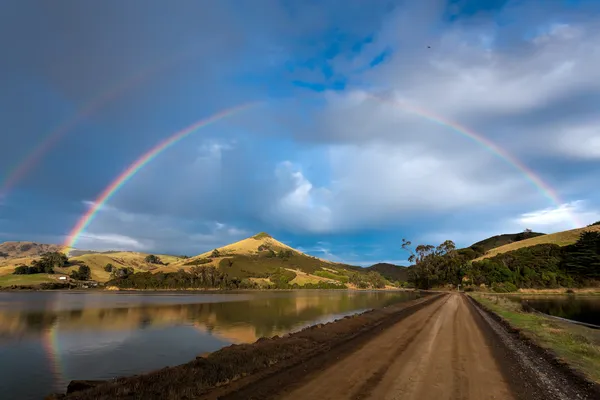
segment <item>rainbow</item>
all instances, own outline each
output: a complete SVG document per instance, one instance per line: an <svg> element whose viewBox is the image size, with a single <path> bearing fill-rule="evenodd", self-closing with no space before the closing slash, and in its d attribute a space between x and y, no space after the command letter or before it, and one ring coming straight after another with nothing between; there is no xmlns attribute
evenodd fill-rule
<svg viewBox="0 0 600 400"><path fill-rule="evenodd" d="M58 342L58 321L55 321L42 337L42 344L49 359L51 372L54 380L53 385L55 390L64 390L65 383L64 378L64 374L60 358Z"/></svg>
<svg viewBox="0 0 600 400"><path fill-rule="evenodd" d="M558 207L564 203L557 192L537 174L516 158L489 139L458 123L447 119L433 112L403 101L387 98L370 93L365 93L366 97L370 98L389 105L395 106L405 112L416 115L444 127L449 128L453 131L477 143L494 155L518 170L527 180L531 182L536 189ZM574 229L585 225L572 215L571 217Z"/></svg>
<svg viewBox="0 0 600 400"><path fill-rule="evenodd" d="M185 51L166 61L142 70L102 92L97 96L86 103L70 118L58 126L53 130L28 153L16 166L10 169L0 187L0 198L5 197L12 188L32 170L48 151L52 149L57 143L82 122L95 113L133 88L138 86L166 68L176 65L190 56L190 51Z"/></svg>
<svg viewBox="0 0 600 400"><path fill-rule="evenodd" d="M106 202L132 177L159 154L179 141L203 127L236 113L254 106L259 103L249 103L227 109L195 123L173 134L148 151L140 157L132 164L128 167L98 196L93 205L78 221L69 234L64 244L69 249L73 248L81 234L92 221L97 213Z"/></svg>

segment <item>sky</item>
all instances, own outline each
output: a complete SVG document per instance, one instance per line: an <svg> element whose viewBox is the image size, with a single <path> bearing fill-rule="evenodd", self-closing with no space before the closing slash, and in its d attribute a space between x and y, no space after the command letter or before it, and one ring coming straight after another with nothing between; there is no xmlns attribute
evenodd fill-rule
<svg viewBox="0 0 600 400"><path fill-rule="evenodd" d="M240 105L252 104L197 130L160 153L136 173L104 204L76 242L77 249L138 251L193 255L265 231L287 244L318 257L362 266L382 261L403 264L408 256L401 248L402 237L417 243L438 244L449 238L462 247L493 235L530 229L548 233L583 226L600 219L600 2L592 0L451 0L394 1L330 0L219 0L163 2L150 0L106 1L64 0L60 2L9 0L0 4L0 44L4 51L0 64L0 241L21 240L62 244L80 219L120 174L163 140L198 121Z"/></svg>

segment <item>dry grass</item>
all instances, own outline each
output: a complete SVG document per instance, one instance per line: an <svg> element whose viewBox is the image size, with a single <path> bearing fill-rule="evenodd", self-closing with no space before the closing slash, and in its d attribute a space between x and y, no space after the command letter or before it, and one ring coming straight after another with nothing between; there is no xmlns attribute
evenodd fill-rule
<svg viewBox="0 0 600 400"><path fill-rule="evenodd" d="M564 231L555 233L536 237L512 243L489 250L486 254L474 260L477 261L485 258L489 258L499 254L519 249L519 248L528 247L540 244L556 244L560 246L564 246L572 244L576 242L582 232L587 231L596 231L600 232L600 225L594 226Z"/></svg>
<svg viewBox="0 0 600 400"><path fill-rule="evenodd" d="M105 282L110 279L110 274L103 269L109 263L118 268L125 267L133 267L136 272L150 271L155 272L172 272L176 271L181 267L172 266L172 264L177 264L184 259L175 256L165 255L158 255L163 262L171 264L169 266L148 264L144 260L148 253L130 252L121 251L123 252L99 253L93 253L72 257L69 259L71 263L82 263L88 265L90 268L92 279L101 282ZM0 277L8 276L12 275L16 266L21 265L30 265L35 260L41 257L20 257L16 258L0 259ZM70 274L70 272L78 267L76 265L63 268L55 268L56 274ZM33 285L38 283L23 283L23 285ZM30 282L37 281L31 277ZM46 280L42 280L42 282L49 282Z"/></svg>

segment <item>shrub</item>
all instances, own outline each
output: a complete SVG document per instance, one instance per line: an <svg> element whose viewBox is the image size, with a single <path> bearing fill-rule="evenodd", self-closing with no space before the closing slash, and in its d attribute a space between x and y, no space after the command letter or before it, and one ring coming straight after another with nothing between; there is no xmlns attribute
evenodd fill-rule
<svg viewBox="0 0 600 400"><path fill-rule="evenodd" d="M17 266L14 271L13 274L17 275L21 275L30 274L29 269L29 267L24 265L20 265L22 266Z"/></svg>
<svg viewBox="0 0 600 400"><path fill-rule="evenodd" d="M259 240L265 238L272 238L272 236L265 232L261 232L253 236L253 239Z"/></svg>
<svg viewBox="0 0 600 400"><path fill-rule="evenodd" d="M71 278L77 280L90 280L91 278L91 272L90 268L86 265L80 265L78 271L72 271L70 275Z"/></svg>
<svg viewBox="0 0 600 400"><path fill-rule="evenodd" d="M145 262L153 264L163 264L161 260L158 256L151 254L147 256L144 258Z"/></svg>

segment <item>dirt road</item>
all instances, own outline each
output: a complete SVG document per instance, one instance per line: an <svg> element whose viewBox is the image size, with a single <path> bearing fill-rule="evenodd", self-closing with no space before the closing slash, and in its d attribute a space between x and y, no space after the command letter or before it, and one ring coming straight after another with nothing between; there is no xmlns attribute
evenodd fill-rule
<svg viewBox="0 0 600 400"><path fill-rule="evenodd" d="M451 294L443 296L391 326L356 348L341 353L331 352L329 359L319 364L306 364L288 372L284 377L275 376L233 393L217 398L224 399L284 399L289 400L324 399L433 399L438 400L451 399L472 400L495 399L584 399L590 397L572 392L569 384L545 372L545 368L533 364L527 358L534 358L517 349L510 350L503 342L502 333L495 332L494 322L487 319L464 295Z"/></svg>
<svg viewBox="0 0 600 400"><path fill-rule="evenodd" d="M286 388L277 398L296 400L313 398L326 399L359 398L364 399L513 399L511 391L483 337L464 298L458 295L451 295L433 303L387 330L358 350L339 362L322 371L309 375L295 387Z"/></svg>

